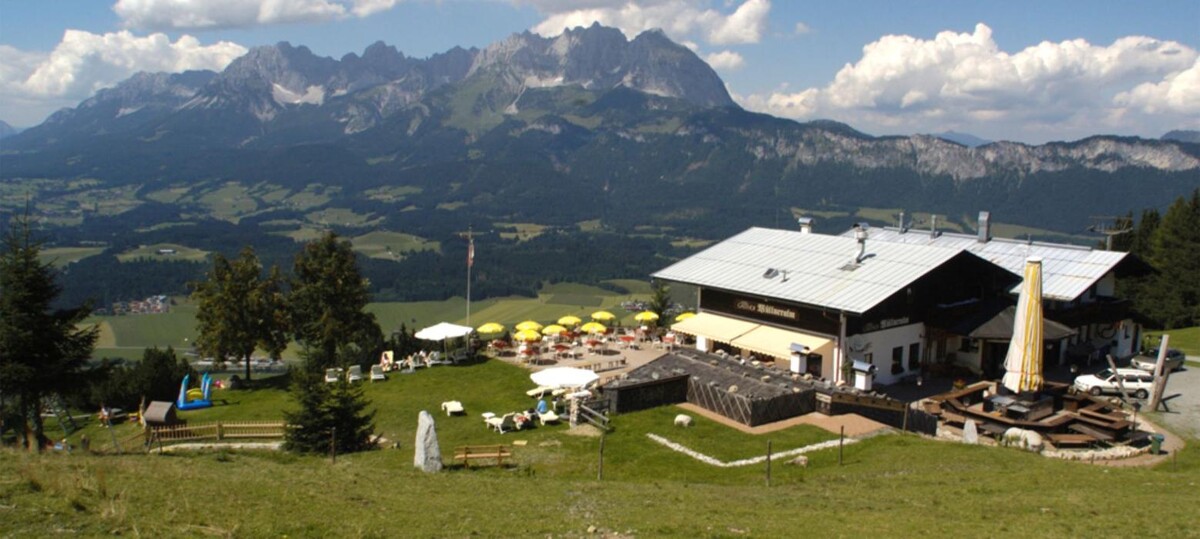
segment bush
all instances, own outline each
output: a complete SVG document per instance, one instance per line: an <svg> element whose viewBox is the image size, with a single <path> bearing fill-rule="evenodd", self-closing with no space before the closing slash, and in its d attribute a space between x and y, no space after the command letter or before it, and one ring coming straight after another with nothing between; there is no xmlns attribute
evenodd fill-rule
<svg viewBox="0 0 1200 539"><path fill-rule="evenodd" d="M150 348L145 350L141 361L133 364L118 363L106 359L89 373L89 387L76 404L83 408L92 409L97 408L102 404L134 410L145 396L146 401L174 401L178 394L180 384L184 376L191 375L191 381L198 383L198 375L183 358L178 358L173 348L164 349Z"/></svg>

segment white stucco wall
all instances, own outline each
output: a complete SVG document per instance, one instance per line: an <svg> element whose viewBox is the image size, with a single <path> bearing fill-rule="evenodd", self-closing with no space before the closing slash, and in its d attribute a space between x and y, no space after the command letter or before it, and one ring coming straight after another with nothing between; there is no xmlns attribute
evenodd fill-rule
<svg viewBox="0 0 1200 539"><path fill-rule="evenodd" d="M920 360L909 360L909 346L914 343L921 343L921 353L925 354L925 345L923 338L925 328L923 323L916 323L858 335L849 337L848 341L853 342L859 340L870 345L861 352L850 351L850 356L857 360L863 360L866 353L872 353L872 362L877 368L874 383L884 385L894 383L907 374L917 372L917 368L907 369L910 364L915 367L919 365ZM892 374L892 351L894 347L902 347L903 351L902 366L907 367L905 371L899 374Z"/></svg>

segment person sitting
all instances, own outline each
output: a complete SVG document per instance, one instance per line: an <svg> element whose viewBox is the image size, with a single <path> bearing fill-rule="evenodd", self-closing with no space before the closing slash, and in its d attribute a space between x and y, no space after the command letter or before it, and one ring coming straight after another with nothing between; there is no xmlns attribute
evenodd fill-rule
<svg viewBox="0 0 1200 539"><path fill-rule="evenodd" d="M538 414L543 414L547 412L549 408L547 403L544 398L538 400L535 410Z"/></svg>

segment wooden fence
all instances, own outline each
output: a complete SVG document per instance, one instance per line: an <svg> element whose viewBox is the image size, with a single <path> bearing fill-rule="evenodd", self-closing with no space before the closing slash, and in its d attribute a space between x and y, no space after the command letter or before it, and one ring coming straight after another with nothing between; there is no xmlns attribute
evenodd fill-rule
<svg viewBox="0 0 1200 539"><path fill-rule="evenodd" d="M177 425L154 427L149 431L147 440L151 445L181 442L189 442L210 440L215 441L221 441L233 439L283 439L287 425L283 422L212 422L214 423Z"/></svg>
<svg viewBox="0 0 1200 539"><path fill-rule="evenodd" d="M868 395L835 392L830 394L817 394L817 407L829 415L837 415L853 413L893 427L932 436L936 435L937 418L923 411L911 408L905 402Z"/></svg>

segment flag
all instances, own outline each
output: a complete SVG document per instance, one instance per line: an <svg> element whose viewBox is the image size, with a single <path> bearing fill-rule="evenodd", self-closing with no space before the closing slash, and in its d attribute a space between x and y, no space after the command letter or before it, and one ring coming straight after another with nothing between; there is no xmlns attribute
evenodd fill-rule
<svg viewBox="0 0 1200 539"><path fill-rule="evenodd" d="M469 239L469 242L467 254L467 267L470 268L473 266L474 252L474 248L473 239Z"/></svg>

